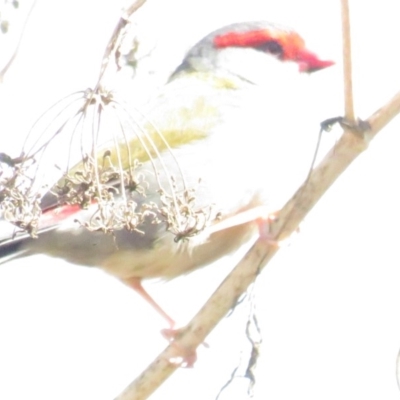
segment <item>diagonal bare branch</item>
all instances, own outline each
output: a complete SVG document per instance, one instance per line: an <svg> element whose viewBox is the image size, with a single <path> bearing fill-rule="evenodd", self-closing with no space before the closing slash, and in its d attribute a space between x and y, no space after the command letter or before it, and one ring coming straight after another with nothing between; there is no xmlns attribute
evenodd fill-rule
<svg viewBox="0 0 400 400"><path fill-rule="evenodd" d="M194 351L204 341L206 337L236 303L238 299L280 248L260 237L245 256L209 299L203 307L187 326L182 329L176 340L165 349L147 368L141 375L134 380L116 400L142 400L147 398L180 366L169 362L185 349L189 352ZM357 130L346 129L341 138L310 175L305 183L284 206L272 228L272 237L277 241L286 238L297 229L300 223L323 195L343 172L368 146L370 142L400 111L400 91L385 105L374 113L366 122L370 128L364 132Z"/></svg>

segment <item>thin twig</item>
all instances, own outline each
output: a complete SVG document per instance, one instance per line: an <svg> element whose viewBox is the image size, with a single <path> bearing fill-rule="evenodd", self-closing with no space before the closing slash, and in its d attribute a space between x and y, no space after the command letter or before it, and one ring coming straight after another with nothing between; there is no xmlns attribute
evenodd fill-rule
<svg viewBox="0 0 400 400"><path fill-rule="evenodd" d="M345 116L346 120L350 123L355 123L354 102L353 98L352 77L351 43L350 20L348 0L341 0L342 16L342 31L343 53L343 65L344 87Z"/></svg>
<svg viewBox="0 0 400 400"><path fill-rule="evenodd" d="M117 25L116 26L107 46L105 51L98 81L96 85L95 93L100 86L104 85L104 81L106 73L110 70L111 66L113 66L114 70L118 70L118 55L121 43L125 33L125 30L129 24L131 16L147 1L145 0L137 0L124 10L124 11Z"/></svg>
<svg viewBox="0 0 400 400"><path fill-rule="evenodd" d="M34 0L29 11L27 16L25 20L21 31L18 40L16 47L10 59L0 72L0 83L2 83L6 74L15 60L18 54L21 43L30 17L35 6L36 6L37 0Z"/></svg>

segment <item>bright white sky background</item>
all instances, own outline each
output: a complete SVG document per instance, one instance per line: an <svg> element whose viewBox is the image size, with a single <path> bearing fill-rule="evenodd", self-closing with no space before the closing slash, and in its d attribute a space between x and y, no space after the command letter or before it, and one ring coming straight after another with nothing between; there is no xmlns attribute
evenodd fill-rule
<svg viewBox="0 0 400 400"><path fill-rule="evenodd" d="M395 362L400 343L400 260L398 227L400 223L400 121L399 117L372 144L370 148L338 181L303 224L300 232L263 272L257 284L257 309L263 335L263 343L257 377L256 398L273 400L300 399L400 399L395 377ZM136 294L101 271L70 265L58 260L38 256L0 266L0 399L83 400L111 400L167 345L159 332L165 325L164 321ZM47 107L66 94L93 86L105 46L119 17L122 1L71 0L66 1L38 0L17 59L0 87L0 151L12 152L17 149L32 123ZM263 19L291 26L301 33L310 47L323 57L337 60L338 65L320 73L318 80L321 89L320 110L306 110L315 120L315 136L320 120L342 113L341 63L339 0L251 0L243 1L221 0L150 0L137 15L139 27L157 47L154 51L155 82L162 81L192 44L210 31L230 22ZM400 58L398 54L400 31L398 2L387 0L353 1L354 78L357 114L365 119L400 89ZM247 310L243 307L219 325L208 339L209 349L200 348L198 361L193 369L179 370L151 399L214 399L240 360L241 350L247 351L244 327ZM146 286L151 293L180 324L187 322L225 275L232 261L224 260L221 265L215 265L166 284L149 282ZM239 384L222 399L244 399L244 385ZM7 60L7 45L1 40L1 62ZM335 140L334 134L327 134L327 147ZM28 7L21 0L22 11Z"/></svg>

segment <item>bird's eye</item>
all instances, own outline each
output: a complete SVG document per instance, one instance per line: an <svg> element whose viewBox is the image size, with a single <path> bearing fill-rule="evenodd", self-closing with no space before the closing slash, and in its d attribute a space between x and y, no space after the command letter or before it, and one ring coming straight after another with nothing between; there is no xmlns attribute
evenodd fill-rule
<svg viewBox="0 0 400 400"><path fill-rule="evenodd" d="M262 51L275 55L279 57L283 55L283 49L281 45L276 41L268 41L256 46L256 49Z"/></svg>

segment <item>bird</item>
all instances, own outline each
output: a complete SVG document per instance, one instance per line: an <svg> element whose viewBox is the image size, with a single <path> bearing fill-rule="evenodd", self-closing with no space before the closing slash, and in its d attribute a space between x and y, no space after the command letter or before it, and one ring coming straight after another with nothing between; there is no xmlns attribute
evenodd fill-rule
<svg viewBox="0 0 400 400"><path fill-rule="evenodd" d="M171 279L207 265L233 252L258 235L260 218L273 211L275 194L278 199L291 193L299 182L298 172L308 166L306 157L298 147L303 134L296 117L306 114L311 118L313 110L304 104L304 89L296 87L297 78L333 66L332 61L322 59L307 49L304 40L294 30L264 21L252 21L231 24L211 32L192 47L157 95L145 105L140 113L140 134L130 141L128 154L139 159L135 169L137 181L126 196L138 210L150 205L134 229L120 228L108 234L100 229L87 229L87 221L92 220L96 204L91 204L83 209L75 204L63 204L51 191L41 200L42 213L36 239L24 234L16 234L0 241L0 261L43 254L75 264L103 269L140 293L173 326L175 321L142 289L141 280L151 278ZM143 137L157 149L149 150L143 141ZM111 158L118 151L114 146L108 154ZM291 106L302 111L290 113Z"/></svg>

